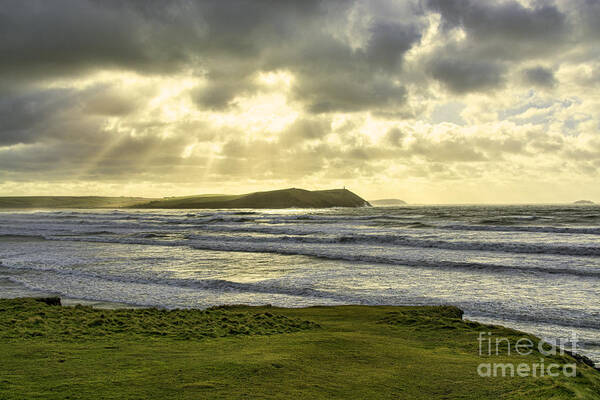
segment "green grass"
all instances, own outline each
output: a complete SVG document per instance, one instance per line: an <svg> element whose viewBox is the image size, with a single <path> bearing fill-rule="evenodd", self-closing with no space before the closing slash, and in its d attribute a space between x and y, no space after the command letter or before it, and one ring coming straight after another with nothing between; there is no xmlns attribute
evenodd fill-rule
<svg viewBox="0 0 600 400"><path fill-rule="evenodd" d="M0 339L18 339L39 338L63 341L72 341L109 336L130 338L135 336L140 338L159 337L195 340L240 335L269 335L318 328L317 324L266 312L253 313L228 311L222 308L215 308L204 310L168 310L152 308L107 310L94 309L88 306L62 307L40 306L40 301L32 299L0 300Z"/></svg>
<svg viewBox="0 0 600 400"><path fill-rule="evenodd" d="M253 398L310 399L549 399L600 399L600 373L583 364L578 364L578 377L481 378L476 374L477 366L482 362L539 362L540 354L535 353L527 357L503 355L491 358L479 357L477 338L480 331L517 340L525 335L513 330L461 320L461 311L453 307L427 307L351 306L290 309L239 306L223 307L206 310L100 310L83 307L53 306L29 299L0 301L0 399L228 399ZM575 361L568 355L546 357L546 362L570 363Z"/></svg>

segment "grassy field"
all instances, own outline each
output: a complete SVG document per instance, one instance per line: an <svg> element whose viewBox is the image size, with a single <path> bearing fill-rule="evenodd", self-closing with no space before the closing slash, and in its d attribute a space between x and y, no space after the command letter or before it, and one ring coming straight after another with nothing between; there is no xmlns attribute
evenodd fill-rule
<svg viewBox="0 0 600 400"><path fill-rule="evenodd" d="M60 307L29 299L0 301L0 399L221 399L260 398L303 399L572 399L600 399L600 373L584 364L577 364L577 377L509 377L483 378L477 375L477 366L483 362L537 363L541 355L479 357L477 340L480 331L514 340L524 337L522 333L500 327L483 325L462 320L460 310L452 307L425 307L351 306L293 309L235 306L204 310L100 310L87 307ZM546 362L573 363L573 359L567 355L546 357Z"/></svg>

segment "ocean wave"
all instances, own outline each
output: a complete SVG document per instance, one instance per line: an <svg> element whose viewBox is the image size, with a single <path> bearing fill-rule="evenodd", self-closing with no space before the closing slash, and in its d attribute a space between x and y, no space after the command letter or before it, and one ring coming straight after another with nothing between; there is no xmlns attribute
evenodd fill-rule
<svg viewBox="0 0 600 400"><path fill-rule="evenodd" d="M232 243L224 242L196 242L190 245L194 249L205 250L251 252L263 252L287 255L301 255L333 260L337 260L370 263L408 266L420 268L457 270L456 269L485 271L495 273L503 272L522 273L534 273L557 274L596 278L600 278L600 271L565 268L540 267L524 265L506 265L489 263L463 262L440 260L418 260L405 258L401 256L377 255L347 252L344 248L337 251L330 249L299 247L286 247L263 245L259 245L255 243L241 242Z"/></svg>
<svg viewBox="0 0 600 400"><path fill-rule="evenodd" d="M552 238L552 234L587 235L600 235L600 228L586 227L562 227L514 226L510 227L449 224L435 230L418 221L399 229L386 229L380 234L374 229L361 229L345 226L335 226L284 224L277 225L237 222L233 220L225 223L220 218L209 223L196 223L177 227L166 224L123 223L117 224L90 224L78 226L43 225L38 227L30 226L9 226L0 228L0 235L5 236L42 237L48 239L61 239L76 236L83 240L97 241L99 236L115 236L119 239L126 240L128 236L141 237L183 237L189 239L201 239L219 234L219 239L225 241L268 241L325 244L361 244L377 246L401 246L417 248L469 251L486 251L522 254L551 254L556 255L600 257L600 246L593 242L576 242L572 240L560 242ZM477 238L471 236L451 237L443 231L518 232L536 234L548 234L543 238L532 237L524 242L523 238L515 237L514 241L507 241L505 236L496 240L494 236ZM419 233L423 229L427 231L427 235Z"/></svg>
<svg viewBox="0 0 600 400"><path fill-rule="evenodd" d="M572 227L550 226L498 226L490 225L486 226L470 225L464 225L453 224L449 225L438 226L437 228L446 230L469 231L481 231L504 232L522 232L545 233L573 234L600 235L600 228L596 227Z"/></svg>
<svg viewBox="0 0 600 400"><path fill-rule="evenodd" d="M32 235L24 234L16 234L8 233L6 234L0 234L0 239L24 239L43 240L47 240L45 239L47 238L42 235L38 235L30 234Z"/></svg>
<svg viewBox="0 0 600 400"><path fill-rule="evenodd" d="M351 296L344 296L307 287L287 287L266 281L250 282L238 282L221 279L193 279L160 277L160 278L125 276L118 276L75 270L67 268L51 268L53 267L40 268L20 266L11 266L1 264L0 268L12 269L22 271L42 272L88 279L96 279L121 283L148 284L164 285L173 287L223 291L231 291L276 294L281 294L305 297L332 298L350 300ZM19 275L5 277L9 280L16 283L23 283L24 279L20 278Z"/></svg>
<svg viewBox="0 0 600 400"><path fill-rule="evenodd" d="M432 248L452 250L479 251L488 251L527 254L547 254L581 256L591 256L596 257L600 256L600 247L596 246L588 246L582 245L578 246L537 243L499 242L488 241L484 242L472 241L455 241L420 239L419 238L396 235L342 235L334 240L341 243L380 243L422 248Z"/></svg>
<svg viewBox="0 0 600 400"><path fill-rule="evenodd" d="M299 238L291 237L286 241L284 237L276 241L271 241L258 237L231 238L226 236L207 238L199 236L192 238L181 239L176 238L166 241L156 237L130 236L126 238L69 238L65 240L128 244L179 247L186 247L201 250L210 250L214 251L266 253L286 255L298 255L331 260L378 264L410 266L415 268L476 270L493 273L533 273L556 274L595 278L600 278L600 269L575 267L573 268L530 265L526 263L511 265L493 263L444 260L438 257L426 259L422 258L410 258L405 256L401 248L389 253L375 252L368 246L359 249L355 246L349 249L348 244L353 242L315 242L313 238Z"/></svg>
<svg viewBox="0 0 600 400"><path fill-rule="evenodd" d="M508 242L465 240L424 239L410 235L394 234L376 234L346 233L337 235L317 230L307 230L299 231L286 227L244 226L214 226L205 228L210 231L245 233L257 233L277 235L276 239L284 242L291 241L306 243L346 243L385 245L394 245L421 248L432 248L452 250L475 251L486 251L528 254L546 254L600 257L600 246L580 245L570 245L547 243L530 243ZM197 236L192 235L188 238L202 238L201 234ZM252 240L264 240L259 237ZM233 240L240 239L234 236Z"/></svg>

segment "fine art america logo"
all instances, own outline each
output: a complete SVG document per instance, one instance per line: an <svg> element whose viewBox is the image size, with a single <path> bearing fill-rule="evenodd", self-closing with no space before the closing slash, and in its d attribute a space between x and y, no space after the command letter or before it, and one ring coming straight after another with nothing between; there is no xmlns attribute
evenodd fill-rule
<svg viewBox="0 0 600 400"><path fill-rule="evenodd" d="M490 332L480 332L478 339L480 357L485 358L512 356L528 357L528 362L517 363L513 362L483 362L478 365L477 372L480 377L541 377L545 376L556 377L562 375L568 377L576 377L576 363L560 364L546 358L556 359L555 356L564 355L566 351L575 353L577 348L577 335L572 331L570 339L543 339L536 343L528 337L524 336L519 338L496 337ZM529 361L533 352L538 352L540 356L539 360Z"/></svg>

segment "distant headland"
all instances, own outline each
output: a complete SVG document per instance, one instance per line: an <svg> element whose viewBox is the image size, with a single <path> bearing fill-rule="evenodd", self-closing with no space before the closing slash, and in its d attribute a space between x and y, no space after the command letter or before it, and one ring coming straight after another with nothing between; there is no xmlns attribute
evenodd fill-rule
<svg viewBox="0 0 600 400"><path fill-rule="evenodd" d="M155 199L140 197L115 197L93 196L11 196L7 197L0 197L0 208L17 209L52 209L56 208L60 209L95 208L120 208L150 201Z"/></svg>
<svg viewBox="0 0 600 400"><path fill-rule="evenodd" d="M580 200L576 201L572 204L581 205L592 205L596 204L592 201L588 200Z"/></svg>
<svg viewBox="0 0 600 400"><path fill-rule="evenodd" d="M146 203L132 206L130 208L169 208L180 209L203 208L317 208L344 207L358 207L371 206L368 202L347 189L339 189L312 191L294 188L280 190L268 191L237 195L205 195L186 197L177 197L151 201Z"/></svg>
<svg viewBox="0 0 600 400"><path fill-rule="evenodd" d="M399 199L381 199L379 200L371 200L370 203L374 206L397 206L404 205L408 204L404 201Z"/></svg>
<svg viewBox="0 0 600 400"><path fill-rule="evenodd" d="M67 196L40 196L0 197L0 208L26 209L41 208L134 208L149 209L153 208L168 209L183 209L256 208L261 209L276 208L320 208L343 207L367 207L371 204L354 193L346 189L337 189L312 191L294 188L251 193L238 195L230 195L214 194L179 197L152 198L134 197Z"/></svg>

